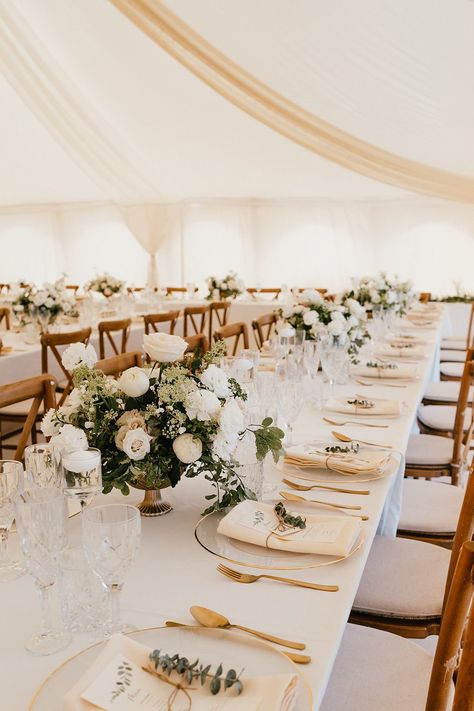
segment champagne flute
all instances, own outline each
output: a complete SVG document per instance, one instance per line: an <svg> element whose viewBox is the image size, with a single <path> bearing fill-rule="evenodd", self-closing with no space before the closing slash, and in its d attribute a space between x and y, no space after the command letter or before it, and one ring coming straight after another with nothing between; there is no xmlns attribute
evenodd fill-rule
<svg viewBox="0 0 474 711"><path fill-rule="evenodd" d="M28 571L33 577L41 600L42 622L40 631L32 636L25 644L26 649L35 655L49 655L61 650L69 644L71 636L65 629L59 627L54 617L51 602L51 589L58 579L59 561L66 544L66 509L64 496L61 490L52 488L38 488L19 496L15 500L15 515L19 537L20 546L25 557Z"/></svg>
<svg viewBox="0 0 474 711"><path fill-rule="evenodd" d="M90 501L102 490L101 459L101 453L99 449L95 448L89 448L86 450L80 450L63 453L61 457L61 465L63 486L66 496L79 500L82 512L89 501Z"/></svg>
<svg viewBox="0 0 474 711"><path fill-rule="evenodd" d="M120 606L119 597L125 580L125 576L132 564L140 543L141 523L139 510L135 507L124 504L110 504L90 508L83 511L82 522L83 546L86 557L93 571L99 576L109 596L111 612L111 618L106 627L105 632L106 636L121 631L125 631L131 627L120 623Z"/></svg>
<svg viewBox="0 0 474 711"><path fill-rule="evenodd" d="M14 509L13 500L22 488L23 476L23 467L20 461L9 460L0 460L0 581L5 581L14 580L25 573L25 567L17 560L11 559L8 554L8 540L9 534L14 518Z"/></svg>

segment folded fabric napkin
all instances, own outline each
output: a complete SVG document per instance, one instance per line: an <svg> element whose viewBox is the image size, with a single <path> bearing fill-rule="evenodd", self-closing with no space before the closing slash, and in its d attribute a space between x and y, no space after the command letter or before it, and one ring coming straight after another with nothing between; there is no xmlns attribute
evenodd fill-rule
<svg viewBox="0 0 474 711"><path fill-rule="evenodd" d="M409 358L414 359L422 359L426 357L426 350L420 346L414 345L412 347L402 346L397 346L389 344L381 344L375 349L376 356L381 357Z"/></svg>
<svg viewBox="0 0 474 711"><path fill-rule="evenodd" d="M380 473L391 457L390 453L373 450L365 448L358 451L340 452L328 452L327 447L334 448L334 444L328 445L322 444L313 445L308 444L289 447L285 453L285 462L301 467L320 468L348 475L363 473Z"/></svg>
<svg viewBox="0 0 474 711"><path fill-rule="evenodd" d="M354 396L346 398L330 398L326 404L325 409L342 414L370 416L375 415L381 416L386 415L393 416L402 414L403 402L396 400L376 398L366 399Z"/></svg>
<svg viewBox="0 0 474 711"><path fill-rule="evenodd" d="M421 338L418 338L412 335L400 336L392 337L385 339L385 343L395 346L404 346L410 344L414 345L427 346L432 344L433 340L425 337Z"/></svg>
<svg viewBox="0 0 474 711"><path fill-rule="evenodd" d="M368 361L373 365L369 365L361 363L351 368L351 374L359 377L381 379L398 379L415 380L419 375L418 368L416 365L391 363L389 365L394 367L387 367L387 364L379 363L375 361Z"/></svg>
<svg viewBox="0 0 474 711"><path fill-rule="evenodd" d="M174 693L175 687L142 670L149 665L149 655L152 650L123 635L113 635L95 661L64 698L63 707L64 711L91 711L99 709L125 711L141 708L167 709L170 695ZM170 707L175 711L190 708L195 711L292 711L296 703L298 676L290 673L267 676L251 677L245 675L241 676L244 687L242 694L238 697L232 690L212 696L207 685L203 687L197 682L192 682L193 689L188 692L192 701L191 708L186 696L180 690ZM128 664L130 682L125 691L117 694L116 681L123 677L118 676L118 666ZM180 675L172 675L171 679L187 686ZM184 657L185 650L167 650L170 654L179 653ZM205 664L210 662L206 659L200 659ZM217 666L221 660L215 660Z"/></svg>
<svg viewBox="0 0 474 711"><path fill-rule="evenodd" d="M326 555L345 556L349 554L357 541L361 530L361 520L354 517L325 514L303 514L307 524L304 529L294 528L279 531L279 522L272 505L246 499L235 507L219 522L218 533L248 543L277 550ZM292 513L291 502L285 502L288 513Z"/></svg>
<svg viewBox="0 0 474 711"><path fill-rule="evenodd" d="M401 328L408 331L413 330L417 331L422 330L434 331L437 327L437 323L432 320L428 320L424 318L416 321L404 318L400 323Z"/></svg>

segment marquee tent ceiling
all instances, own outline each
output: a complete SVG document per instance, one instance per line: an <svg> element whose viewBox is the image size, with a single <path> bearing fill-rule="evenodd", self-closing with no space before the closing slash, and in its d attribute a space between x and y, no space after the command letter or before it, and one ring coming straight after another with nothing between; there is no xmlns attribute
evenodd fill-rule
<svg viewBox="0 0 474 711"><path fill-rule="evenodd" d="M474 2L467 0L432 2L428 0L332 0L167 0L168 7L222 52L280 93L349 133L402 156L464 175L474 174L474 97L471 74L474 63ZM159 201L217 197L254 198L310 197L336 199L387 199L408 195L404 191L364 177L322 159L261 124L222 98L145 36L107 0L0 0L0 19L6 5L13 6L39 40L44 43L62 71L110 130L110 137L147 180ZM5 79L0 79L2 158L0 173L0 201L4 205L106 200L104 192L73 159Z"/></svg>

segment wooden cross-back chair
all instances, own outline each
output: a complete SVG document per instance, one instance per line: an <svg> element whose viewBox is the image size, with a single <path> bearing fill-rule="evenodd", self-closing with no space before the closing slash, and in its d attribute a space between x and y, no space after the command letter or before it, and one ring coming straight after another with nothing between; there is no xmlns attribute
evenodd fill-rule
<svg viewBox="0 0 474 711"><path fill-rule="evenodd" d="M228 355L231 355L235 356L241 348L248 349L249 347L248 331L247 326L244 322L235 322L237 323L228 324L219 328L214 331L214 341L225 341ZM229 354L229 346L227 342L231 340L233 338L233 342L230 345L231 351ZM240 346L241 339L243 345Z"/></svg>
<svg viewBox="0 0 474 711"><path fill-rule="evenodd" d="M55 395L56 381L49 373L0 386L0 419L3 409L16 405L23 404L28 404L28 412L25 420L24 417L22 427L14 432L8 432L4 435L0 435L0 457L3 457L2 449L15 449L14 458L21 461L25 447L31 438L32 443L36 443L36 423L39 416L50 409L56 407L56 399ZM4 440L19 435L17 443L13 445L5 445Z"/></svg>
<svg viewBox="0 0 474 711"><path fill-rule="evenodd" d="M168 329L168 334L173 335L176 324L180 314L178 310L154 314L147 314L143 316L144 322L145 334L149 334L151 332L159 332L163 330L157 327L157 324L169 324Z"/></svg>
<svg viewBox="0 0 474 711"><path fill-rule="evenodd" d="M209 305L197 305L195 306L185 307L183 310L183 316L184 320L183 325L183 333L184 337L191 335L204 333L206 329L206 321L208 317L210 309Z"/></svg>
<svg viewBox="0 0 474 711"><path fill-rule="evenodd" d="M205 333L198 333L193 335L185 336L184 339L188 345L185 352L186 354L193 353L202 355L206 353L209 347L209 343Z"/></svg>
<svg viewBox="0 0 474 711"><path fill-rule="evenodd" d="M10 309L7 307L0 307L0 326L4 326L6 330L10 330L11 325L10 320Z"/></svg>
<svg viewBox="0 0 474 711"><path fill-rule="evenodd" d="M75 343L83 343L87 345L89 341L91 333L91 328L85 328L72 332L56 334L48 333L42 334L41 339L41 350L42 372L47 374L49 362L49 354L51 353L65 377L65 381L60 383L60 388L61 394L59 399L58 406L63 404L67 396L73 388L72 373L65 368L62 362L62 357L58 347L65 346Z"/></svg>
<svg viewBox="0 0 474 711"><path fill-rule="evenodd" d="M252 327L255 340L260 351L263 347L264 343L269 340L278 320L277 312L270 312L272 313L265 314L252 321Z"/></svg>
<svg viewBox="0 0 474 711"><path fill-rule="evenodd" d="M463 370L462 359L462 351L474 347L474 304L471 304L471 307L465 343L457 338L451 346L448 339L442 342L442 349L440 353L440 377L441 381L459 381L462 377ZM459 356L456 352L456 359L450 360L449 351L460 351Z"/></svg>
<svg viewBox="0 0 474 711"><path fill-rule="evenodd" d="M68 284L64 287L68 290L72 291L74 296L76 295L80 287L80 285L74 284Z"/></svg>
<svg viewBox="0 0 474 711"><path fill-rule="evenodd" d="M122 372L132 367L143 367L143 355L139 352L127 352L117 355L116 355L97 361L95 367L101 370L106 375L116 377L120 376Z"/></svg>
<svg viewBox="0 0 474 711"><path fill-rule="evenodd" d="M131 324L131 318L126 318L118 320L102 321L98 323L99 337L99 358L105 359L106 342L106 338L115 356L126 352ZM113 334L117 334L117 339L120 339L120 345L114 338Z"/></svg>
<svg viewBox="0 0 474 711"><path fill-rule="evenodd" d="M273 294L273 300L277 300L280 293L282 292L280 287L271 288L266 288L248 287L246 290L254 300L258 294Z"/></svg>
<svg viewBox="0 0 474 711"><path fill-rule="evenodd" d="M380 631L354 625L347 626L319 711L346 711L350 698L350 709L371 709L383 711L473 711L474 707L474 614L469 615L474 597L474 541L464 543L457 563L444 613L435 655L432 661L425 650L409 641Z"/></svg>
<svg viewBox="0 0 474 711"><path fill-rule="evenodd" d="M299 293L301 293L307 290L311 290L316 291L323 295L327 294L328 290L327 288L307 287L303 287L299 288Z"/></svg>
<svg viewBox="0 0 474 711"><path fill-rule="evenodd" d="M209 341L212 341L214 331L216 328L220 328L227 325L231 303L228 301L212 301L209 306Z"/></svg>
<svg viewBox="0 0 474 711"><path fill-rule="evenodd" d="M431 298L431 292L420 292L419 297L419 302L423 303L427 303L430 302Z"/></svg>
<svg viewBox="0 0 474 711"><path fill-rule="evenodd" d="M170 296L174 294L174 293L179 294L184 294L188 292L188 288L186 287L166 287L166 292L167 296ZM198 288L196 285L193 290L195 294L198 290Z"/></svg>

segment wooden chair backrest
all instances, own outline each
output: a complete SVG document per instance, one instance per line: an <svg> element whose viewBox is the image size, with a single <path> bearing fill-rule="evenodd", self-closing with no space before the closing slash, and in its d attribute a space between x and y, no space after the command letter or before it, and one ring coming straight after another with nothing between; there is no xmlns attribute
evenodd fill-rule
<svg viewBox="0 0 474 711"><path fill-rule="evenodd" d="M471 465L463 500L457 524L455 536L453 542L447 577L443 607L446 605L450 588L461 549L464 543L472 539L474 532L474 461Z"/></svg>
<svg viewBox="0 0 474 711"><path fill-rule="evenodd" d="M326 288L306 287L301 287L303 288L299 288L299 292L301 293L309 289L310 290L316 291L320 293L321 295L325 295L328 291L328 289Z"/></svg>
<svg viewBox="0 0 474 711"><path fill-rule="evenodd" d="M105 357L105 352L106 338L110 345L114 354L118 355L126 352L126 350L131 324L131 319L129 318L117 320L105 321L100 321L98 325L99 335L99 357L103 360ZM120 346L114 338L112 334L117 333L121 332Z"/></svg>
<svg viewBox="0 0 474 711"><path fill-rule="evenodd" d="M65 288L72 291L75 296L80 287L80 285L72 284L68 284Z"/></svg>
<svg viewBox="0 0 474 711"><path fill-rule="evenodd" d="M189 288L185 287L166 287L166 292L168 296L173 294L174 293L178 293L182 294L187 292ZM198 288L196 285L194 288L194 293L198 292Z"/></svg>
<svg viewBox="0 0 474 711"><path fill-rule="evenodd" d="M60 346L81 342L88 345L91 333L91 328L85 328L77 331L60 334L56 334L46 333L41 336L41 349L42 373L48 373L49 350L51 352L65 376L67 383L66 387L62 393L58 403L59 406L63 404L67 396L73 387L72 374L63 366L61 358L61 354L58 350L59 345Z"/></svg>
<svg viewBox="0 0 474 711"><path fill-rule="evenodd" d="M33 399L28 415L23 425L14 456L15 459L22 460L24 450L35 426L36 420L42 404L44 412L56 407L56 399L55 392L57 383L53 376L48 373L41 375L0 386L0 412L3 407L24 402Z"/></svg>
<svg viewBox="0 0 474 711"><path fill-rule="evenodd" d="M209 306L209 341L211 341L215 327L220 328L227 324L231 303L228 301L212 301Z"/></svg>
<svg viewBox="0 0 474 711"><path fill-rule="evenodd" d="M463 544L456 566L446 605L443 613L441 626L433 664L425 711L466 711L474 711L474 617L472 613L466 628L466 623L474 596L474 541L468 541ZM448 707L454 673L456 669L465 628L465 640L457 677L454 704Z"/></svg>
<svg viewBox="0 0 474 711"><path fill-rule="evenodd" d="M467 454L467 450L462 446L466 437L471 439L473 425L465 437L465 422L468 409L469 391L474 384L474 347L467 351L466 359L460 385L460 389L456 409L453 432L454 443L453 444L453 454L451 466L452 478L452 483L457 486L459 479L459 471L463 461L463 455Z"/></svg>
<svg viewBox="0 0 474 711"><path fill-rule="evenodd" d="M419 299L420 302L423 303L427 303L430 301L431 297L431 292L420 292Z"/></svg>
<svg viewBox="0 0 474 711"><path fill-rule="evenodd" d="M4 320L4 322L6 330L9 330L11 326L10 321L10 309L7 307L0 307L0 326Z"/></svg>
<svg viewBox="0 0 474 711"><path fill-rule="evenodd" d="M230 355L236 355L238 351L241 338L243 342L243 348L247 349L249 347L248 332L247 325L243 322L237 322L232 324L228 324L219 328L214 331L214 340L217 341L221 340L226 341L230 339L234 339ZM226 343L228 355L229 353L229 349Z"/></svg>
<svg viewBox="0 0 474 711"><path fill-rule="evenodd" d="M139 352L127 352L97 361L96 366L95 367L101 370L106 375L110 375L116 377L120 376L122 372L132 367L143 367L143 355Z"/></svg>
<svg viewBox="0 0 474 711"><path fill-rule="evenodd" d="M0 283L0 293L4 292L8 293L10 290L10 284L8 283Z"/></svg>
<svg viewBox="0 0 474 711"><path fill-rule="evenodd" d="M281 292L281 288L277 287L273 288L266 288L248 287L246 290L254 299L256 294L274 294L273 300L277 300L278 296Z"/></svg>
<svg viewBox="0 0 474 711"><path fill-rule="evenodd" d="M257 319L252 321L252 328L254 333L254 337L258 347L261 350L265 341L268 341L274 328L278 320L277 312L270 312L272 313L264 314Z"/></svg>
<svg viewBox="0 0 474 711"><path fill-rule="evenodd" d="M171 311L155 314L147 314L143 316L144 320L145 334L150 334L150 329L154 332L158 332L162 329L157 328L156 324L169 324L169 334L173 335L176 324L179 317L179 310Z"/></svg>
<svg viewBox="0 0 474 711"><path fill-rule="evenodd" d="M205 333L198 333L188 336L184 336L184 340L189 344L185 352L186 353L196 353L198 352L202 355L207 352L209 347L209 343Z"/></svg>
<svg viewBox="0 0 474 711"><path fill-rule="evenodd" d="M209 314L210 309L209 305L203 305L199 306L194 306L183 308L183 314L184 318L183 331L184 337L195 334L199 334L205 332L206 320ZM190 327L192 327L192 333L189 333Z"/></svg>
<svg viewBox="0 0 474 711"><path fill-rule="evenodd" d="M468 326L468 329L466 341L466 348L468 349L474 346L474 304L471 304L471 308Z"/></svg>
<svg viewBox="0 0 474 711"><path fill-rule="evenodd" d="M127 287L127 292L130 294L132 294L136 292L140 292L145 290L145 287Z"/></svg>

